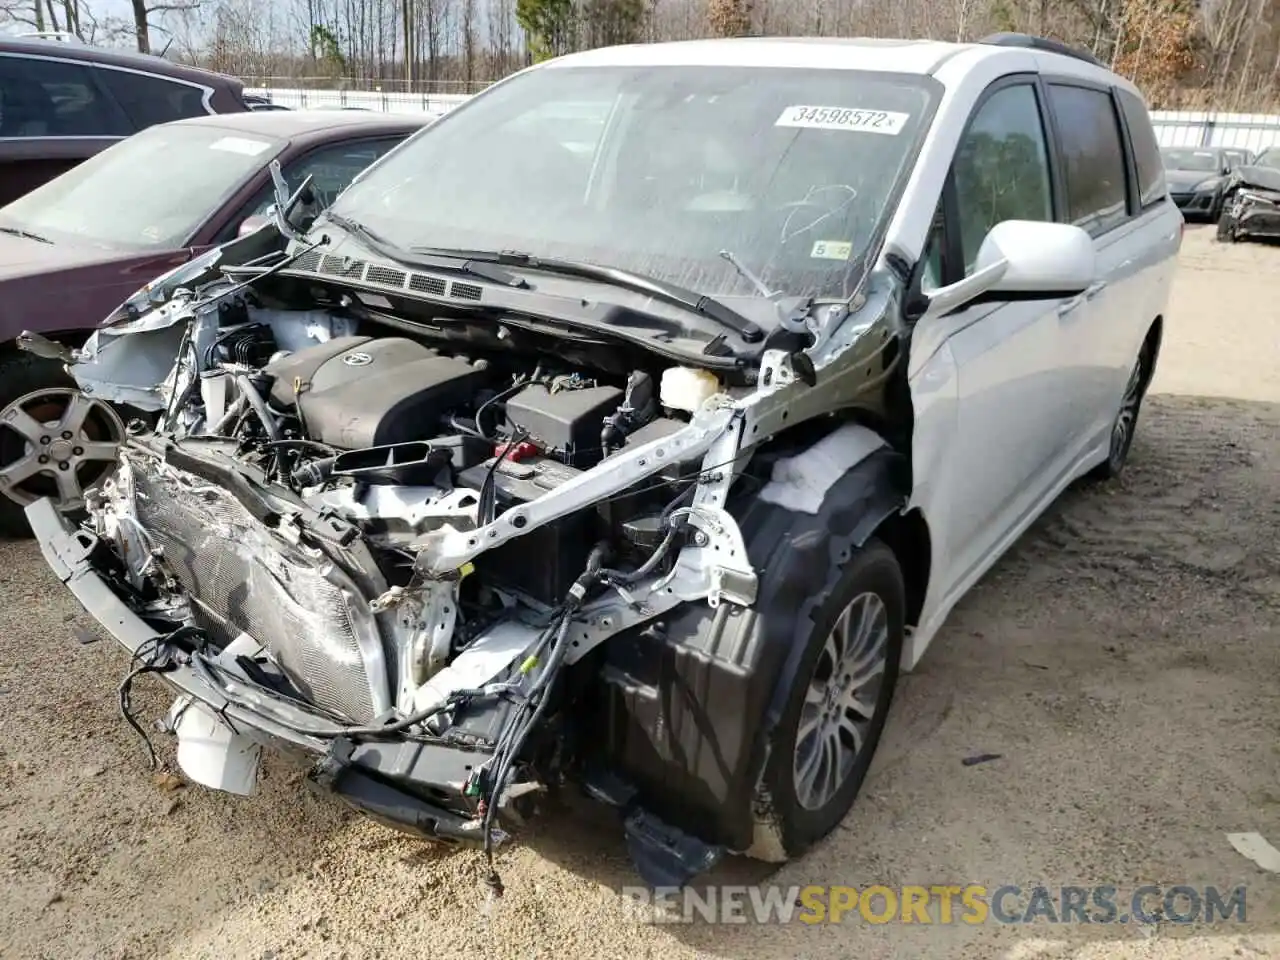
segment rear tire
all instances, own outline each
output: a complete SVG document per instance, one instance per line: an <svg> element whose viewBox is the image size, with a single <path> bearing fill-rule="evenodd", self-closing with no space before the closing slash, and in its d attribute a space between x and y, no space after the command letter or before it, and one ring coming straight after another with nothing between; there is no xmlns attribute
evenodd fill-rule
<svg viewBox="0 0 1280 960"><path fill-rule="evenodd" d="M1149 337L1143 344L1133 367L1112 428L1108 458L1090 472L1089 478L1100 481L1112 480L1119 477L1125 467L1135 434L1143 399L1152 375L1155 356L1155 342Z"/></svg>
<svg viewBox="0 0 1280 960"><path fill-rule="evenodd" d="M815 612L807 646L780 720L772 735L767 762L761 778L759 794L768 804L767 830L782 847L763 859L797 858L832 831L850 811L864 781L885 725L896 685L904 640L905 590L902 572L891 548L873 537L848 561L827 598Z"/></svg>

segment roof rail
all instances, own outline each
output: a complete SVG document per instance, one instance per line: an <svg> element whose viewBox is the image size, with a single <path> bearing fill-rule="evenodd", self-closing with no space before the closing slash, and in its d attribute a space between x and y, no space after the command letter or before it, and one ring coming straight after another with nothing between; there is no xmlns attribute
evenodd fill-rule
<svg viewBox="0 0 1280 960"><path fill-rule="evenodd" d="M1071 57L1106 69L1106 65L1088 51L1075 48L1056 40L1019 33L1002 32L990 35L978 41L983 44L1031 49Z"/></svg>

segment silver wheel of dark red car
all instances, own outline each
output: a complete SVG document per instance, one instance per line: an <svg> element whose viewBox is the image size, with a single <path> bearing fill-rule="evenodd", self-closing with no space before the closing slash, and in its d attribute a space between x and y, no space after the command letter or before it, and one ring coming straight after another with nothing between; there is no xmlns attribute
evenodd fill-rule
<svg viewBox="0 0 1280 960"><path fill-rule="evenodd" d="M64 513L83 507L85 490L101 481L113 467L125 430L121 418L107 403L87 398L74 387L52 387L23 394L0 411L0 491L10 502L23 506L48 495Z"/></svg>

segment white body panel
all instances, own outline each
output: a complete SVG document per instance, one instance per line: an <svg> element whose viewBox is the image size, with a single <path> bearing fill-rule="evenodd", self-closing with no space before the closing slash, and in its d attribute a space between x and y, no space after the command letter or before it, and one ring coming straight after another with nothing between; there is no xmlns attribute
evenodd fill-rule
<svg viewBox="0 0 1280 960"><path fill-rule="evenodd" d="M929 526L932 550L929 585L920 619L904 651L903 669L914 667L956 603L1070 483L1106 458L1112 424L1143 339L1167 303L1180 241L1182 218L1171 202L1167 202L1094 240L1099 279L1081 298L980 305L919 324L913 333L908 373L914 411L912 508L920 511ZM863 48L845 60L865 69L917 72L928 58L940 63L933 75L945 85L945 93L887 234L885 246L918 258L925 246L939 198L968 119L989 85L1011 74L1044 74L1108 84L1138 92L1125 80L1087 62L1032 50L944 44L921 45L904 48ZM771 46L770 65L786 66L795 47ZM831 48L829 66L836 66L841 51ZM720 47L719 57L737 54L731 47Z"/></svg>
<svg viewBox="0 0 1280 960"><path fill-rule="evenodd" d="M1107 458L1112 426L1131 371L1148 330L1166 308L1180 241L1182 218L1172 203L1166 203L1095 240L1099 279L1084 296L1055 302L1034 301L978 306L919 324L912 347L908 374L915 417L912 455L915 480L910 507L921 511L929 526L932 550L930 579L920 620L904 650L903 668L912 669L957 602L1069 484Z"/></svg>

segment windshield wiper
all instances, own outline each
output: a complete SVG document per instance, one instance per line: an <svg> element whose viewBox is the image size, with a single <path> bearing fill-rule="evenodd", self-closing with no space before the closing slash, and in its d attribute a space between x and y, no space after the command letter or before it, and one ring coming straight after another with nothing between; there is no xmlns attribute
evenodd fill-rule
<svg viewBox="0 0 1280 960"><path fill-rule="evenodd" d="M569 276L596 281L634 292L646 294L658 300L687 309L707 317L735 332L747 343L756 343L764 338L764 329L735 310L710 297L661 280L616 268L572 260L542 257L519 251L488 251L419 246L410 247L413 252L431 256L464 258L471 262L479 261L517 266L563 276Z"/></svg>
<svg viewBox="0 0 1280 960"><path fill-rule="evenodd" d="M424 253L416 248L407 251L395 245L359 222L338 214L327 212L322 217L340 228L354 235L378 253L402 265L469 275L510 287L523 288L528 286L526 281L505 270L492 265L497 262L486 258L474 258L450 254L438 255L413 255Z"/></svg>
<svg viewBox="0 0 1280 960"><path fill-rule="evenodd" d="M0 226L0 232L46 244L53 245L54 241L36 233L19 228L8 226Z"/></svg>

